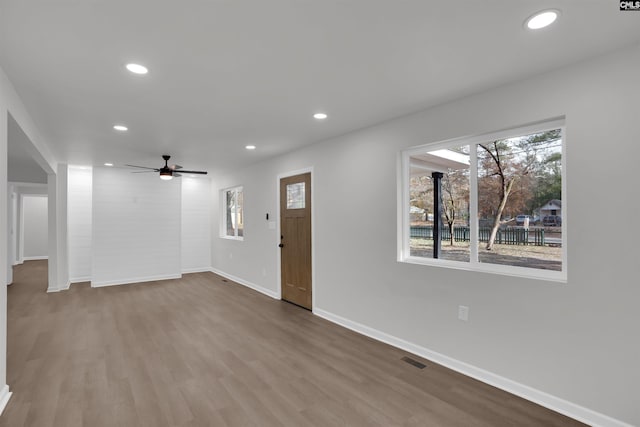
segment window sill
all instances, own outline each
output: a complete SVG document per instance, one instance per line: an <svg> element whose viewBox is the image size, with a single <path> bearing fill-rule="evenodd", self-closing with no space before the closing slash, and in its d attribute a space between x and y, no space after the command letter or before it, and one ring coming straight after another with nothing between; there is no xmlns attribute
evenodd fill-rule
<svg viewBox="0 0 640 427"><path fill-rule="evenodd" d="M228 236L218 236L222 239L228 240L243 241L244 239L244 237Z"/></svg>
<svg viewBox="0 0 640 427"><path fill-rule="evenodd" d="M515 277L538 280L561 283L567 283L567 278L566 271L561 271L545 270L521 267L483 263L476 263L446 260L439 259L437 260L412 256L399 258L397 262L454 269L475 272L494 274Z"/></svg>

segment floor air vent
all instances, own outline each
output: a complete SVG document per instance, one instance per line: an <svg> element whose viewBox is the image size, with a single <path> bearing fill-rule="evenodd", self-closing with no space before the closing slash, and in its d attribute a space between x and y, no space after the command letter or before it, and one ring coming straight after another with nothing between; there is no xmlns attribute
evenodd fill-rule
<svg viewBox="0 0 640 427"><path fill-rule="evenodd" d="M403 357L401 360L420 369L424 369L426 366L426 365L413 359L409 357Z"/></svg>

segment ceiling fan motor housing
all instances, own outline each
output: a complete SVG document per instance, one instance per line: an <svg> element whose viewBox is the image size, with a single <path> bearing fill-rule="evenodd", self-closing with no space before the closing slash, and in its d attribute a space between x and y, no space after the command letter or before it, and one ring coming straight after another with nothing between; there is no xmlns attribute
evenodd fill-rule
<svg viewBox="0 0 640 427"><path fill-rule="evenodd" d="M148 170L144 172L159 172L160 178L164 180L169 180L175 177L180 177L181 173L178 172L193 174L198 174L205 175L208 173L205 171L192 171L182 170L182 166L178 165L173 165L169 166L168 161L172 156L164 154L166 155L162 155L163 160L165 160L165 165L160 168L153 168L144 166L132 165L125 165L127 166L144 169ZM136 173L142 173L140 172L133 172Z"/></svg>
<svg viewBox="0 0 640 427"><path fill-rule="evenodd" d="M171 179L173 176L173 170L168 167L169 166L165 166L160 169L160 178L163 179Z"/></svg>

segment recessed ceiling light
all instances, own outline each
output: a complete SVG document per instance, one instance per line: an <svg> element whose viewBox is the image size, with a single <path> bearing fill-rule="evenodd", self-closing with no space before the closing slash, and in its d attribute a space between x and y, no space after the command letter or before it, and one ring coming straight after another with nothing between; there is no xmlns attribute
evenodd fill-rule
<svg viewBox="0 0 640 427"><path fill-rule="evenodd" d="M130 64L126 64L126 68L131 72L135 74L138 74L143 75L148 73L148 68L142 65L134 63L128 63Z"/></svg>
<svg viewBox="0 0 640 427"><path fill-rule="evenodd" d="M557 20L560 13L557 9L551 9L538 12L530 17L525 21L526 27L533 30L541 29L550 25Z"/></svg>
<svg viewBox="0 0 640 427"><path fill-rule="evenodd" d="M255 150L256 148L256 146L254 145L247 145L246 144L245 149L250 150Z"/></svg>
<svg viewBox="0 0 640 427"><path fill-rule="evenodd" d="M104 162L104 166L110 167L114 166L113 163L107 163L109 162L105 163Z"/></svg>
<svg viewBox="0 0 640 427"><path fill-rule="evenodd" d="M314 118L319 120L323 120L327 118L328 116L327 114L323 113L317 113L313 115Z"/></svg>
<svg viewBox="0 0 640 427"><path fill-rule="evenodd" d="M128 130L128 127L127 127L123 125L114 125L113 128L114 129L118 131L119 131L123 132Z"/></svg>

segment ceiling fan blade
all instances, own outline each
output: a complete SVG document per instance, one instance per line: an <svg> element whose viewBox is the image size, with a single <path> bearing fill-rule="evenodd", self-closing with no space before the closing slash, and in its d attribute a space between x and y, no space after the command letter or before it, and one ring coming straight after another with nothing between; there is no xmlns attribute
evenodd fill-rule
<svg viewBox="0 0 640 427"><path fill-rule="evenodd" d="M203 171L197 171L181 170L180 173L183 174L206 174L209 172Z"/></svg>
<svg viewBox="0 0 640 427"><path fill-rule="evenodd" d="M177 172L173 172L172 175L174 177L181 177L182 175L182 174Z"/></svg>
<svg viewBox="0 0 640 427"><path fill-rule="evenodd" d="M159 171L159 169L155 168L148 167L135 165L125 164L125 166L139 168L145 169L149 169L155 171Z"/></svg>
<svg viewBox="0 0 640 427"><path fill-rule="evenodd" d="M184 168L180 165L170 165L169 168L173 170L181 169Z"/></svg>

